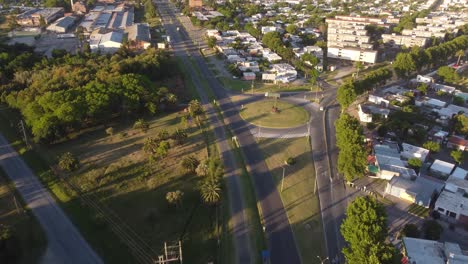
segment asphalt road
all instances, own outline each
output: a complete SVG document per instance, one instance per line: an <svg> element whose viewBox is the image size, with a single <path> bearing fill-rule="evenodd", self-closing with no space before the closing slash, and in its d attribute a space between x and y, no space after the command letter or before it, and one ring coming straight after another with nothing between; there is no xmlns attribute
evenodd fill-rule
<svg viewBox="0 0 468 264"><path fill-rule="evenodd" d="M222 123L218 118L216 111L210 103L202 84L195 70L190 67L190 72L193 83L200 97L205 109L207 117L212 125L217 142L218 149L221 154L225 171L224 178L226 182L230 205L232 234L235 245L237 263L254 263L255 261L251 249L251 242L249 236L249 228L245 211L245 204L241 188L240 180L241 170L237 167L235 158L227 141L226 132ZM167 34L171 37L173 43L172 45L175 55L181 59L184 64L189 65L191 64L188 57L191 56L194 51L193 43L189 40L178 33L177 27L182 28L180 26L168 7L166 2L156 2Z"/></svg>
<svg viewBox="0 0 468 264"><path fill-rule="evenodd" d="M246 164L253 181L257 199L260 204L267 242L270 253L270 262L273 264L282 264L286 263L293 264L301 262L289 222L283 205L275 184L253 136L248 128L240 117L235 106L231 101L229 96L217 79L213 76L204 60L196 49L189 49L189 56L191 56L213 92L218 104L222 110L226 122L237 138L244 156ZM173 40L173 45L177 52L177 43L192 39L189 35L177 20L175 14L164 7L167 2L157 2L160 12L168 12L171 17L169 19L163 15L163 20L168 33ZM179 27L179 31L173 30L174 26ZM199 38L200 32L196 32ZM180 52L175 53L180 56ZM218 138L220 141L224 138Z"/></svg>
<svg viewBox="0 0 468 264"><path fill-rule="evenodd" d="M37 219L45 233L48 243L48 247L42 263L72 263L83 264L81 263L98 264L103 263L99 256L94 252L88 244L55 201L26 164L18 155L16 151L12 148L4 137L0 133L0 165L14 184L25 202Z"/></svg>

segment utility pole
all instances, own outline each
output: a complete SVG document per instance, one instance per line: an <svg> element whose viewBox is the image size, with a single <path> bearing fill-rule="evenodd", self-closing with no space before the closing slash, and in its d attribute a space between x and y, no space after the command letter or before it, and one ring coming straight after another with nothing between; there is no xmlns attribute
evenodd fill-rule
<svg viewBox="0 0 468 264"><path fill-rule="evenodd" d="M252 80L251 86L252 96L254 93L254 80Z"/></svg>
<svg viewBox="0 0 468 264"><path fill-rule="evenodd" d="M282 177L281 188L280 192L282 193L283 191L284 182L285 174L285 168L283 165L282 169L283 169Z"/></svg>
<svg viewBox="0 0 468 264"><path fill-rule="evenodd" d="M23 120L20 120L19 124L19 128L23 135L23 139L24 139L26 145L29 146L29 144L27 136L26 131Z"/></svg>

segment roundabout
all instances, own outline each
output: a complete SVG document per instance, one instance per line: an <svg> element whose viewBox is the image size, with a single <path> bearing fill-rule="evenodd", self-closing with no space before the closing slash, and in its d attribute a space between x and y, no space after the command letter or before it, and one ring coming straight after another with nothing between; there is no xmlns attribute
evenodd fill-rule
<svg viewBox="0 0 468 264"><path fill-rule="evenodd" d="M302 106L296 104L290 103L280 99L277 100L273 99L263 99L241 106L240 115L243 120L258 127L273 128L281 129L298 127L304 125L309 121L310 115Z"/></svg>

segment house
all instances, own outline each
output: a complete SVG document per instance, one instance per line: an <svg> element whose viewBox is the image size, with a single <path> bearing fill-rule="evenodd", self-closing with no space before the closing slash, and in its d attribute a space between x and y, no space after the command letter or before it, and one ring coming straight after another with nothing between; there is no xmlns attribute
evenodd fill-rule
<svg viewBox="0 0 468 264"><path fill-rule="evenodd" d="M430 171L435 174L445 177L451 174L455 166L456 165L447 162L436 159L433 163L430 168Z"/></svg>
<svg viewBox="0 0 468 264"><path fill-rule="evenodd" d="M422 83L433 83L434 81L434 79L430 76L417 75L416 81Z"/></svg>
<svg viewBox="0 0 468 264"><path fill-rule="evenodd" d="M377 177L387 180L390 180L395 177L403 177L409 179L417 177L416 172L412 169L406 168L406 163L401 160L399 151L398 146L394 146L379 144L374 145L375 161L375 165L378 169Z"/></svg>
<svg viewBox="0 0 468 264"><path fill-rule="evenodd" d="M259 65L257 61L246 61L244 62L240 62L238 65L239 70L243 71L244 72L249 70L250 71L255 72L259 72L260 70Z"/></svg>
<svg viewBox="0 0 468 264"><path fill-rule="evenodd" d="M465 255L458 244L446 242L444 243L431 240L419 239L417 238L403 237L403 246L404 256L401 263L416 264L461 264L468 263L468 256Z"/></svg>
<svg viewBox="0 0 468 264"><path fill-rule="evenodd" d="M202 7L203 5L203 1L201 0L189 0L189 7L192 8Z"/></svg>
<svg viewBox="0 0 468 264"><path fill-rule="evenodd" d="M452 94L456 91L456 88L454 87L441 84L433 83L430 87L436 91L441 91L445 93Z"/></svg>
<svg viewBox="0 0 468 264"><path fill-rule="evenodd" d="M114 53L122 46L123 40L123 33L115 31L106 32L104 29L97 29L91 34L90 39L90 47L93 52L99 51L105 53Z"/></svg>
<svg viewBox="0 0 468 264"><path fill-rule="evenodd" d="M447 104L443 101L437 99L426 97L422 97L422 98L415 100L415 105L419 107L423 106L427 106L427 107L436 109L440 109L444 108Z"/></svg>
<svg viewBox="0 0 468 264"><path fill-rule="evenodd" d="M400 153L401 157L408 160L412 158L416 158L422 160L420 161L425 162L426 159L429 154L429 150L425 149L426 148L419 147L405 143L402 143L402 145L403 151Z"/></svg>
<svg viewBox="0 0 468 264"><path fill-rule="evenodd" d="M242 79L245 80L255 80L256 78L256 74L253 72L243 72L243 76Z"/></svg>
<svg viewBox="0 0 468 264"><path fill-rule="evenodd" d="M447 106L436 111L434 112L437 112L441 118L445 119L449 119L453 117L455 115L460 113L464 113L465 116L468 116L468 108L463 107L451 104Z"/></svg>
<svg viewBox="0 0 468 264"><path fill-rule="evenodd" d="M455 221L464 225L468 225L468 197L467 199L468 191L468 181L464 179L458 179L457 185L453 185L455 181L451 181L450 184L456 188L450 190L450 187L446 187L440 194L435 204L435 208L445 219Z"/></svg>
<svg viewBox="0 0 468 264"><path fill-rule="evenodd" d="M358 115L361 122L368 123L372 122L372 114L368 108L360 106L362 105L360 103L358 106Z"/></svg>
<svg viewBox="0 0 468 264"><path fill-rule="evenodd" d="M272 69L271 68L271 72L276 74L276 79L275 77L276 82L288 83L289 82L294 81L297 77L297 72L294 67L286 63L281 63L279 64L275 64L271 65Z"/></svg>
<svg viewBox="0 0 468 264"><path fill-rule="evenodd" d="M48 31L52 31L58 33L65 33L75 24L76 18L77 17L71 16L68 16L60 18L50 25L47 28Z"/></svg>
<svg viewBox="0 0 468 264"><path fill-rule="evenodd" d="M71 1L72 5L72 11L77 14L80 15L86 14L88 11L88 10L85 3L81 1L76 1L78 2L73 3L73 0Z"/></svg>
<svg viewBox="0 0 468 264"><path fill-rule="evenodd" d="M459 136L451 136L450 138L449 136L447 143L447 147L450 148L459 150L464 151L468 149L468 140L465 139Z"/></svg>
<svg viewBox="0 0 468 264"><path fill-rule="evenodd" d="M444 183L423 176L420 176L413 179L415 180L408 179L404 177L393 177L387 184L384 192L393 196L424 207L428 208L433 199L438 195L443 188Z"/></svg>
<svg viewBox="0 0 468 264"><path fill-rule="evenodd" d="M131 26L126 28L125 31L127 34L127 38L129 42L129 47L133 49L147 49L151 44L151 40L150 29L148 24L136 23L138 24L134 24Z"/></svg>

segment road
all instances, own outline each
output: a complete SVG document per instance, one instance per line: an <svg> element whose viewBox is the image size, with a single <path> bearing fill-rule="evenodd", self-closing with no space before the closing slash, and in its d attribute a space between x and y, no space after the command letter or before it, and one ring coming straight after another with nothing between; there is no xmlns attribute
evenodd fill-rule
<svg viewBox="0 0 468 264"><path fill-rule="evenodd" d="M75 263L79 264L84 263L94 263L98 264L103 263L99 256L94 252L65 214L48 192L42 185L31 170L19 156L17 152L12 148L4 137L0 133L0 165L10 179L15 185L17 190L25 202L37 219L45 233L48 243L46 253L42 263Z"/></svg>
<svg viewBox="0 0 468 264"><path fill-rule="evenodd" d="M190 48L183 46L184 51L179 50L179 43L187 40L191 40L190 34L182 26L177 19L173 11L167 8L167 2L156 2L159 10L162 14L163 22L167 32L174 41L173 46L176 52L176 55L182 58L185 57L184 52L188 52L213 92L219 106L223 112L226 123L237 137L239 143L246 162L246 165L253 182L257 198L260 204L263 223L265 227L265 234L270 255L270 262L273 264L288 263L293 264L301 262L289 222L285 210L273 179L263 158L254 138L249 129L242 120L239 115L236 106L231 102L229 94L224 90L222 86L209 70L208 66L200 54L196 49ZM179 31L173 29L179 26ZM218 138L218 140L223 140L223 138ZM199 37L199 31L196 37ZM212 124L217 127L216 123ZM202 90L202 94L206 93Z"/></svg>
<svg viewBox="0 0 468 264"><path fill-rule="evenodd" d="M237 167L235 158L227 141L226 132L222 123L218 117L216 111L210 103L199 77L193 68L189 67L191 77L194 85L200 97L208 118L213 129L217 142L216 142L222 158L225 171L224 178L227 186L228 196L230 204L230 210L232 218L230 220L232 230L232 234L235 245L236 254L236 263L255 263L253 255L249 233L248 219L245 213L245 202L242 193L240 180L239 178L241 174L240 168ZM167 33L171 38L173 43L172 46L175 54L186 66L191 64L189 58L195 50L192 42L178 33L177 28L181 26L173 22L177 22L166 2L156 2L162 21Z"/></svg>

